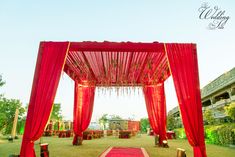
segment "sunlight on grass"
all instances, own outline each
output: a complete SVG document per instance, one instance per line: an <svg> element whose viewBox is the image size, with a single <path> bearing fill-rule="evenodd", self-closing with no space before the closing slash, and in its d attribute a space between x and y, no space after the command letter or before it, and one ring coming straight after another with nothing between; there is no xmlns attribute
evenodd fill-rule
<svg viewBox="0 0 235 157"><path fill-rule="evenodd" d="M129 139L119 139L116 137L110 137L99 139L84 141L82 146L72 146L72 138L67 138L47 137L43 137L42 140L45 143L49 143L49 147L50 157L98 157L104 150L110 146L134 147L144 147L151 157L165 157L176 156L176 149L181 148L185 149L188 157L193 157L192 147L188 144L187 140L169 140L169 144L170 148L161 148L154 146L154 138L150 136L143 135L140 137L136 137ZM20 150L21 140L15 140L12 144L6 140L1 140L5 142L0 144L0 157L7 157L11 154L18 154ZM221 153L227 157L233 157L235 153L235 149L224 147L208 144L207 147L207 151L208 157L220 157ZM39 157L39 141L35 141L35 147L37 155Z"/></svg>

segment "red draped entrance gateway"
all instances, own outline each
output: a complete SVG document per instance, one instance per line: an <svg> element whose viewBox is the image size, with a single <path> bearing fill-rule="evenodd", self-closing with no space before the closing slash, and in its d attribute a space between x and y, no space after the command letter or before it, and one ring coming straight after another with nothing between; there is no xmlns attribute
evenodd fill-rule
<svg viewBox="0 0 235 157"><path fill-rule="evenodd" d="M34 147L34 143L42 134L49 117L60 77L62 71L66 72L75 82L74 97L74 129L75 135L73 143L75 146L82 135L83 131L87 128L91 118L93 107L95 90L95 86L142 86L145 97L147 111L151 125L155 133L159 135L160 145L166 138L166 112L164 86L164 82L171 74L174 81L183 123L184 125L186 134L190 144L193 148L195 157L206 157L204 134L202 115L202 108L200 94L197 59L196 48L195 44L153 43L139 43L123 42L119 43L111 42L41 42L40 44L32 89L26 122L25 131L22 143L20 157L35 157Z"/></svg>

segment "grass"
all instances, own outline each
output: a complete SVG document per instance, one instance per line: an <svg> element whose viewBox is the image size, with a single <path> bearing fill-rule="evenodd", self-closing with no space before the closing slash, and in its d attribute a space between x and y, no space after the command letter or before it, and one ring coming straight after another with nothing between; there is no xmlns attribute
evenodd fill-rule
<svg viewBox="0 0 235 157"><path fill-rule="evenodd" d="M110 146L134 147L144 147L151 157L165 157L176 156L176 149L181 148L185 149L188 157L193 157L192 147L188 144L187 140L168 140L170 148L161 148L154 146L154 138L150 136L142 135L140 137L136 137L129 139L119 139L115 137L110 137L92 140L84 141L82 146L72 146L72 138L43 137L42 139L43 143L49 143L49 147L50 157L98 157L104 150ZM0 157L7 157L11 154L19 154L21 142L21 139L15 140L12 144L5 139L0 139ZM221 157L221 155L227 157L233 157L235 153L235 149L233 148L223 147L215 145L207 144L207 151L208 157ZM35 141L35 149L38 157L39 157L39 141Z"/></svg>

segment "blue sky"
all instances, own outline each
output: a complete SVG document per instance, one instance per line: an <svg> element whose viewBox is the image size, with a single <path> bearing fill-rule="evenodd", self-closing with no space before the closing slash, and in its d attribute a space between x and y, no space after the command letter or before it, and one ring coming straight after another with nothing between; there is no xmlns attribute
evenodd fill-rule
<svg viewBox="0 0 235 157"><path fill-rule="evenodd" d="M200 82L202 87L223 73L234 67L235 49L234 39L235 37L235 9L234 11L235 2L230 0L209 1L193 1L183 0L175 2L167 0L163 1L120 0L116 1L105 0L81 1L77 0L71 1L42 1L38 2L26 1L9 1L0 1L0 73L6 81L6 85L0 90L6 97L20 99L25 105L29 100L39 41L117 41L150 42L154 41L167 42L189 42L197 43L199 64ZM131 117L138 118L146 116L145 106L143 96L139 94L123 97L116 97L114 92L109 96L96 96L93 120L105 113L118 114L126 118ZM212 6L219 6L230 17L223 30L210 30L206 28L210 20L200 20L198 9L204 2L208 2ZM61 79L56 98L56 102L62 103L63 115L68 119L72 119L73 93L73 82L64 74ZM167 80L166 84L167 104L168 110L177 105L172 80ZM121 109L125 106L125 110Z"/></svg>

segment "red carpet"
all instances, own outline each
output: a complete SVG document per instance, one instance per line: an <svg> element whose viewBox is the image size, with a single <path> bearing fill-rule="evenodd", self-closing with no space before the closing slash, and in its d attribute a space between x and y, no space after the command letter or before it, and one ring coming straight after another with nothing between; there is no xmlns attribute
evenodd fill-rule
<svg viewBox="0 0 235 157"><path fill-rule="evenodd" d="M111 147L105 151L100 157L149 157L147 153L144 148L131 148L115 147Z"/></svg>

